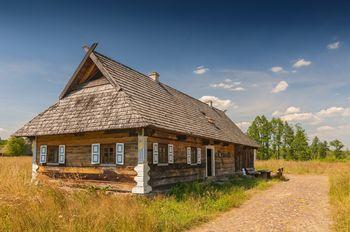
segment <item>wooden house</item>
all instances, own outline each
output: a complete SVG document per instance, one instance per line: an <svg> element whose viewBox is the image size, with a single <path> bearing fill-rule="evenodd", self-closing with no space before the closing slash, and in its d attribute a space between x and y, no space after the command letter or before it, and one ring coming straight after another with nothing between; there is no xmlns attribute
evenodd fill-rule
<svg viewBox="0 0 350 232"><path fill-rule="evenodd" d="M45 175L56 178L78 177L82 179L112 183L118 188L135 193L145 193L166 188L178 182L201 180L208 178L219 179L232 175L243 168L254 167L254 152L258 145L246 136L229 118L224 112L185 94L159 81L159 74L154 72L147 76L95 51L96 43L90 47L85 47L85 56L62 92L57 102L37 116L16 132L15 136L29 137L33 143L33 179L39 175Z"/></svg>

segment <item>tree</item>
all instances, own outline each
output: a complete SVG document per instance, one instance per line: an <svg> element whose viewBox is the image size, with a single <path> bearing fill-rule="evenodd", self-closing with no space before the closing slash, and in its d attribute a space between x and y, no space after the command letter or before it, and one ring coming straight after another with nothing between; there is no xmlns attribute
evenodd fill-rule
<svg viewBox="0 0 350 232"><path fill-rule="evenodd" d="M271 140L272 156L277 159L278 159L282 158L281 157L282 137L284 132L284 125L283 121L279 118L273 118L271 121L271 132L272 132L271 136L272 142Z"/></svg>
<svg viewBox="0 0 350 232"><path fill-rule="evenodd" d="M283 129L282 142L282 157L285 159L293 159L294 154L293 153L292 147L292 143L294 139L294 131L292 127L286 122L285 121Z"/></svg>
<svg viewBox="0 0 350 232"><path fill-rule="evenodd" d="M320 141L318 137L316 136L315 136L310 146L310 150L312 159L316 159L320 157L319 153Z"/></svg>
<svg viewBox="0 0 350 232"><path fill-rule="evenodd" d="M326 158L327 154L327 151L329 151L329 147L327 141L323 141L322 143L320 142L318 146L318 150L319 158L322 159Z"/></svg>
<svg viewBox="0 0 350 232"><path fill-rule="evenodd" d="M296 130L294 139L292 143L292 150L294 155L293 159L298 160L310 160L311 158L308 145L308 139L304 129L299 125L297 125L295 126Z"/></svg>
<svg viewBox="0 0 350 232"><path fill-rule="evenodd" d="M5 146L5 154L13 156L18 155L24 155L25 152L28 146L23 138L11 137L7 142Z"/></svg>
<svg viewBox="0 0 350 232"><path fill-rule="evenodd" d="M248 129L248 136L256 141L260 146L257 155L259 159L269 159L270 157L270 145L271 131L271 127L270 123L264 115L260 116L257 116L252 123L252 124Z"/></svg>
<svg viewBox="0 0 350 232"><path fill-rule="evenodd" d="M334 147L334 150L333 150L335 158L340 159L344 158L344 154L342 150L342 149L344 146L342 142L337 139L335 140L334 140L330 142L330 146Z"/></svg>

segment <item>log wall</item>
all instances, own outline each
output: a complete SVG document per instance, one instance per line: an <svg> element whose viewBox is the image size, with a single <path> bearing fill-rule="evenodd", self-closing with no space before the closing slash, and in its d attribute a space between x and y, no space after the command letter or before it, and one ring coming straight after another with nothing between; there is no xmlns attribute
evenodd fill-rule
<svg viewBox="0 0 350 232"><path fill-rule="evenodd" d="M134 178L136 175L134 168L137 164L137 134L133 131L119 131L117 132L93 132L77 134L64 135L42 136L37 136L37 164L39 164L39 173L47 175L56 178L75 178L89 180L96 180L116 182L121 182L125 187L125 184L130 184L130 189L135 185ZM91 144L95 143L106 144L124 143L124 165L115 165L91 164ZM40 145L65 145L66 147L65 164L62 164L54 166L47 164L41 165L39 161L40 157Z"/></svg>
<svg viewBox="0 0 350 232"><path fill-rule="evenodd" d="M186 182L198 180L203 180L206 176L206 146L211 144L215 149L215 178L218 179L226 177L234 173L234 145L232 144L216 143L213 141L197 138L187 136L186 138L180 138L174 134L158 131L157 131L148 137L148 159L151 171L150 172L150 177L151 179L149 183L153 189L164 188L179 182ZM153 164L153 143L157 143L174 144L174 163L166 165L157 164ZM187 147L194 147L201 148L202 152L201 160L201 164L193 165L187 164Z"/></svg>

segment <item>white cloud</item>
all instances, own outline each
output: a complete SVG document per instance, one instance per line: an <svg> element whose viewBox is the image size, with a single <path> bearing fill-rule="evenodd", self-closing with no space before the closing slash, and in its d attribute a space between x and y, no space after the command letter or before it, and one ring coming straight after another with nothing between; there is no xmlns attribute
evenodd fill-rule
<svg viewBox="0 0 350 232"><path fill-rule="evenodd" d="M346 109L342 107L329 107L331 108L324 109L318 112L317 115L320 117L326 117L343 116L347 116L349 109Z"/></svg>
<svg viewBox="0 0 350 232"><path fill-rule="evenodd" d="M218 83L210 84L210 87L214 88L218 88L225 89L231 91L245 91L245 88L241 86L241 82L237 82L233 81L230 79L226 79L222 82Z"/></svg>
<svg viewBox="0 0 350 232"><path fill-rule="evenodd" d="M272 71L272 72L281 74L282 73L289 73L287 71L283 69L284 68L279 66L275 66L271 68L270 71Z"/></svg>
<svg viewBox="0 0 350 232"><path fill-rule="evenodd" d="M240 122L236 124L243 132L246 132L249 127L251 124L251 122L242 121L244 122Z"/></svg>
<svg viewBox="0 0 350 232"><path fill-rule="evenodd" d="M300 108L298 107L290 106L292 107L288 107L285 112L285 114L289 114L298 113L300 112Z"/></svg>
<svg viewBox="0 0 350 232"><path fill-rule="evenodd" d="M228 99L224 100L214 96L202 96L199 100L203 102L208 104L211 101L214 107L215 107L221 110L226 110L231 107L235 108L239 107L236 105Z"/></svg>
<svg viewBox="0 0 350 232"><path fill-rule="evenodd" d="M313 63L310 61L308 61L304 59L298 59L298 60L294 62L293 67L297 68L301 68L302 67L311 65Z"/></svg>
<svg viewBox="0 0 350 232"><path fill-rule="evenodd" d="M329 126L322 126L320 127L319 127L316 129L318 133L319 132L327 132L332 131L336 128Z"/></svg>
<svg viewBox="0 0 350 232"><path fill-rule="evenodd" d="M209 68L205 68L204 66L200 66L196 68L195 69L193 72L198 75L204 74L205 73L209 71Z"/></svg>
<svg viewBox="0 0 350 232"><path fill-rule="evenodd" d="M276 86L274 89L272 89L271 93L276 93L284 91L288 88L288 83L285 81L280 81Z"/></svg>
<svg viewBox="0 0 350 232"><path fill-rule="evenodd" d="M280 116L282 113L281 112L277 110L278 111L274 111L272 114L272 116Z"/></svg>
<svg viewBox="0 0 350 232"><path fill-rule="evenodd" d="M3 128L0 128L0 132L5 132L8 131Z"/></svg>
<svg viewBox="0 0 350 232"><path fill-rule="evenodd" d="M301 121L305 122L304 121L317 124L316 123L320 122L320 119L318 117L311 113L292 113L294 114L290 114L284 115L280 118L284 121Z"/></svg>
<svg viewBox="0 0 350 232"><path fill-rule="evenodd" d="M340 48L341 44L340 45L340 41L336 41L338 42L331 43L327 45L327 48L331 50L334 50Z"/></svg>

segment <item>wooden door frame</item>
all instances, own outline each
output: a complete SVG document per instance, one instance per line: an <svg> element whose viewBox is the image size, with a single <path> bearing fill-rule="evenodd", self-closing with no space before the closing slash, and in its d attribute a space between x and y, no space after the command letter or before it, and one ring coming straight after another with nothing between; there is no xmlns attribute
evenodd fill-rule
<svg viewBox="0 0 350 232"><path fill-rule="evenodd" d="M212 175L210 176L214 177L216 175L215 170L215 147L213 145L209 145L205 147L205 153L206 167L205 171L206 175L207 178L208 176L208 169L207 154L207 150L210 149L211 151L211 157L212 161L211 163Z"/></svg>

